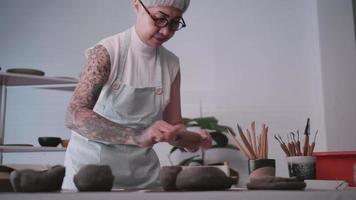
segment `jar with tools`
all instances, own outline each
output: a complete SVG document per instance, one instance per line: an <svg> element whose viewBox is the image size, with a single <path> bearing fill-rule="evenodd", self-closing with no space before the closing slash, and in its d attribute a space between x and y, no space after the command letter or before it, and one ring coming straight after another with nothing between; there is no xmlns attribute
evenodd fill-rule
<svg viewBox="0 0 356 200"><path fill-rule="evenodd" d="M287 157L289 177L296 177L298 180L315 179L316 173L316 159L313 155L315 144L316 138L318 131L315 132L313 141L310 145L309 139L310 135L310 120L308 117L304 133L304 139L303 146L301 145L299 132L298 130L296 135L294 132L287 134L287 144L280 135L274 135L275 138L279 143L283 151Z"/></svg>
<svg viewBox="0 0 356 200"><path fill-rule="evenodd" d="M243 154L248 160L248 165L249 179L258 177L267 176L275 176L275 159L268 159L268 127L264 123L261 128L261 132L258 136L256 133L255 120L251 124L251 129L246 129L246 132L243 131L239 124L237 124L237 128L242 141L241 144L233 134L228 131L228 135L231 140L234 144Z"/></svg>

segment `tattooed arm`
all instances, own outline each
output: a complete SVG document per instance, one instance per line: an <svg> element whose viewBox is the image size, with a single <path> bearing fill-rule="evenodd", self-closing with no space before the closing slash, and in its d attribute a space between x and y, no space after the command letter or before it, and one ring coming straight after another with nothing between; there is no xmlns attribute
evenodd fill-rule
<svg viewBox="0 0 356 200"><path fill-rule="evenodd" d="M106 49L102 45L98 45L90 51L87 63L85 69L82 73L78 85L75 90L67 110L66 123L67 127L75 131L85 137L89 139L102 141L114 144L128 144L142 146L151 146L153 145L149 137L141 131L125 127L119 124L113 122L99 115L92 110L104 85L107 81L109 77L111 65L109 55Z"/></svg>

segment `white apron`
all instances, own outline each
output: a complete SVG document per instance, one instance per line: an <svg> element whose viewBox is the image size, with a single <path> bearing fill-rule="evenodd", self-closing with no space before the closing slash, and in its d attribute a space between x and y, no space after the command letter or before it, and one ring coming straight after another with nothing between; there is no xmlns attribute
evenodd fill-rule
<svg viewBox="0 0 356 200"><path fill-rule="evenodd" d="M89 140L73 131L66 153L65 159L66 173L63 185L63 189L76 189L73 181L73 177L79 170L83 166L87 164L96 164L109 165L115 177L114 184L114 188L141 188L154 187L159 185L158 180L160 167L158 157L152 148L142 148L132 145L113 145L102 142ZM163 100L162 89L162 68L160 63L159 48L157 48L156 57L156 82L155 87L142 87L138 88L128 85L122 83L128 48L130 44L131 31L127 31L119 36L119 65L118 69L112 68L109 80L103 88L94 109L94 111L108 119L128 127L139 129L141 130L146 128L155 121L161 119L165 104Z"/></svg>

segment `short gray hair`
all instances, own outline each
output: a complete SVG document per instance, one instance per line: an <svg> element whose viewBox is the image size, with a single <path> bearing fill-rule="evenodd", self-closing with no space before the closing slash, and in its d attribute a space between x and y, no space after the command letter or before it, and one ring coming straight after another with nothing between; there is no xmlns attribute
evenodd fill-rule
<svg viewBox="0 0 356 200"><path fill-rule="evenodd" d="M171 6L181 10L183 13L187 10L188 6L189 8L190 0L141 0L145 6L149 7L162 6Z"/></svg>

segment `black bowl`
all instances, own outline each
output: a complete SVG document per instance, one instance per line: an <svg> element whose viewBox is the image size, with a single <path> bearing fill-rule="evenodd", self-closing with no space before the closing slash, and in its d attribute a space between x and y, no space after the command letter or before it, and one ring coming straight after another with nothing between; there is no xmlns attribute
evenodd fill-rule
<svg viewBox="0 0 356 200"><path fill-rule="evenodd" d="M6 72L10 73L25 74L31 75L44 76L45 74L46 73L40 70L27 68L10 68L12 69L7 69Z"/></svg>
<svg viewBox="0 0 356 200"><path fill-rule="evenodd" d="M38 141L41 146L53 147L57 147L61 142L62 141L61 138L57 137L40 137L39 136Z"/></svg>

